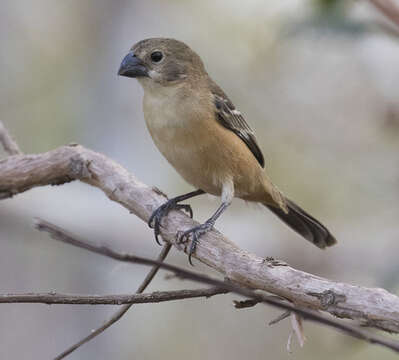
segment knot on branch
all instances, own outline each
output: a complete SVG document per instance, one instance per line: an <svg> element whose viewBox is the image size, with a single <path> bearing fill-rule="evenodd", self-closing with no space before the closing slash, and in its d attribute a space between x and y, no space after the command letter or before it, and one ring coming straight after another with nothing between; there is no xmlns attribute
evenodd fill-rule
<svg viewBox="0 0 399 360"><path fill-rule="evenodd" d="M274 258L270 256L267 256L263 261L268 267L283 266L288 266L288 263L285 262Z"/></svg>
<svg viewBox="0 0 399 360"><path fill-rule="evenodd" d="M338 304L346 301L346 296L343 294L338 294L331 290L327 290L321 293L312 292L308 292L307 294L318 298L320 302L320 305L323 310L328 310L329 306Z"/></svg>

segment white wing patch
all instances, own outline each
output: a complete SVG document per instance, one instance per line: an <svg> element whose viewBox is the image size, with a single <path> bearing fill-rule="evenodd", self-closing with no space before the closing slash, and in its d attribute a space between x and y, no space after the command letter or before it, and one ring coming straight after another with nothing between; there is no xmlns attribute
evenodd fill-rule
<svg viewBox="0 0 399 360"><path fill-rule="evenodd" d="M218 94L213 93L215 106L216 106L216 115L217 119L223 126L232 131L244 142L255 157L261 166L264 167L264 158L262 153L257 143L254 132L249 126L246 122L240 111L238 111L227 97L223 97Z"/></svg>

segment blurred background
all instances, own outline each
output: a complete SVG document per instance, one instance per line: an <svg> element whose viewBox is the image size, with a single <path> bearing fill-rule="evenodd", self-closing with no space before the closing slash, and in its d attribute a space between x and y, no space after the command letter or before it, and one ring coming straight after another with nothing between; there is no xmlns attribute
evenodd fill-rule
<svg viewBox="0 0 399 360"><path fill-rule="evenodd" d="M398 294L399 186L399 31L367 1L302 0L270 1L209 0L187 1L70 0L61 2L46 0L2 0L0 12L0 116L25 153L44 152L64 144L76 142L112 157L149 185L155 185L172 197L191 190L155 148L145 126L142 111L142 90L136 81L116 75L121 60L134 43L144 38L158 36L177 38L187 43L201 55L211 76L219 83L256 131L271 177L281 190L326 224L338 239L338 245L323 252L296 235L267 211L237 200L216 226L241 247L260 256L274 256L299 269L332 279L370 287L377 286ZM0 293L52 291L87 294L132 293L149 269L119 263L54 241L33 229L33 217L42 217L90 240L143 256L156 257L160 250L147 226L120 206L109 201L99 190L77 182L57 187L38 188L0 203ZM286 352L286 343L291 328L287 319L270 328L267 323L279 315L278 311L262 306L241 310L234 309L231 302L238 297L228 295L211 298L133 307L124 318L104 333L72 354L69 359L288 359L337 359L394 359L394 353L353 339L318 325L305 323L307 342L302 350L294 340L292 356ZM103 323L117 308L109 306L88 306L3 304L0 308L0 359L50 359ZM203 221L217 208L219 202L209 197L191 200L197 219ZM160 273L150 287L149 291L196 287L192 283L165 279L165 273ZM169 262L187 267L187 257L172 250ZM219 276L197 262L195 270Z"/></svg>

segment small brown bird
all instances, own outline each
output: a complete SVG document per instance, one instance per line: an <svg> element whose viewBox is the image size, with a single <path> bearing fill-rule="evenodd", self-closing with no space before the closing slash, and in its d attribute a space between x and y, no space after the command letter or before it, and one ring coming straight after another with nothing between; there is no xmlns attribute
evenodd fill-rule
<svg viewBox="0 0 399 360"><path fill-rule="evenodd" d="M172 209L184 209L192 215L191 206L178 203L192 197L206 193L221 196L222 203L215 213L204 223L181 234L180 240L188 240L191 234L192 240L189 252L189 262L201 235L213 228L216 220L230 204L234 197L263 204L295 231L320 248L333 245L336 241L327 228L293 202L285 197L270 180L264 169L265 161L254 134L242 115L235 107L223 91L209 76L200 57L184 43L173 39L163 38L150 38L139 42L133 46L122 62L118 74L127 77L137 78L144 90L143 108L147 127L157 147L173 167L180 173L183 178L198 190L170 199L152 214L149 224L154 230L157 243L162 218Z"/></svg>

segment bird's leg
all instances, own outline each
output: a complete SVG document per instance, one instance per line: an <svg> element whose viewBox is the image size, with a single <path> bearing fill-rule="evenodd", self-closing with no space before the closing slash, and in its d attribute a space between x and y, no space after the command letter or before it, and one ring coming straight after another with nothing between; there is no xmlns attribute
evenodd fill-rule
<svg viewBox="0 0 399 360"><path fill-rule="evenodd" d="M187 241L192 234L192 239L188 254L189 263L193 266L191 258L194 252L199 241L200 236L212 229L216 221L220 216L227 208L230 204L230 202L223 202L212 216L204 223L197 226L188 230L178 234L178 241L183 242Z"/></svg>
<svg viewBox="0 0 399 360"><path fill-rule="evenodd" d="M232 179L226 179L223 184L221 197L222 199L222 203L216 211L206 222L184 232L178 233L177 237L179 242L184 242L188 240L192 233L192 241L189 249L188 256L189 263L192 265L192 255L195 251L200 237L201 236L212 229L216 221L220 216L227 208L231 203L234 196L234 184Z"/></svg>
<svg viewBox="0 0 399 360"><path fill-rule="evenodd" d="M161 222L162 218L168 214L172 210L184 210L189 213L190 217L193 218L193 212L191 206L187 204L177 204L180 202L191 198L205 193L204 191L199 189L200 190L193 191L189 193L178 196L169 200L154 211L151 216L148 222L149 227L154 228L154 233L156 241L159 245L161 245L158 238L160 231Z"/></svg>
<svg viewBox="0 0 399 360"><path fill-rule="evenodd" d="M199 241L200 236L212 229L216 221L220 216L227 208L231 203L234 196L234 184L232 179L228 179L223 183L221 196L222 200L222 203L216 211L206 222L184 232L178 233L177 237L179 242L184 242L188 240L191 233L192 239L188 253L188 259L190 264L193 265L191 259L194 252Z"/></svg>

